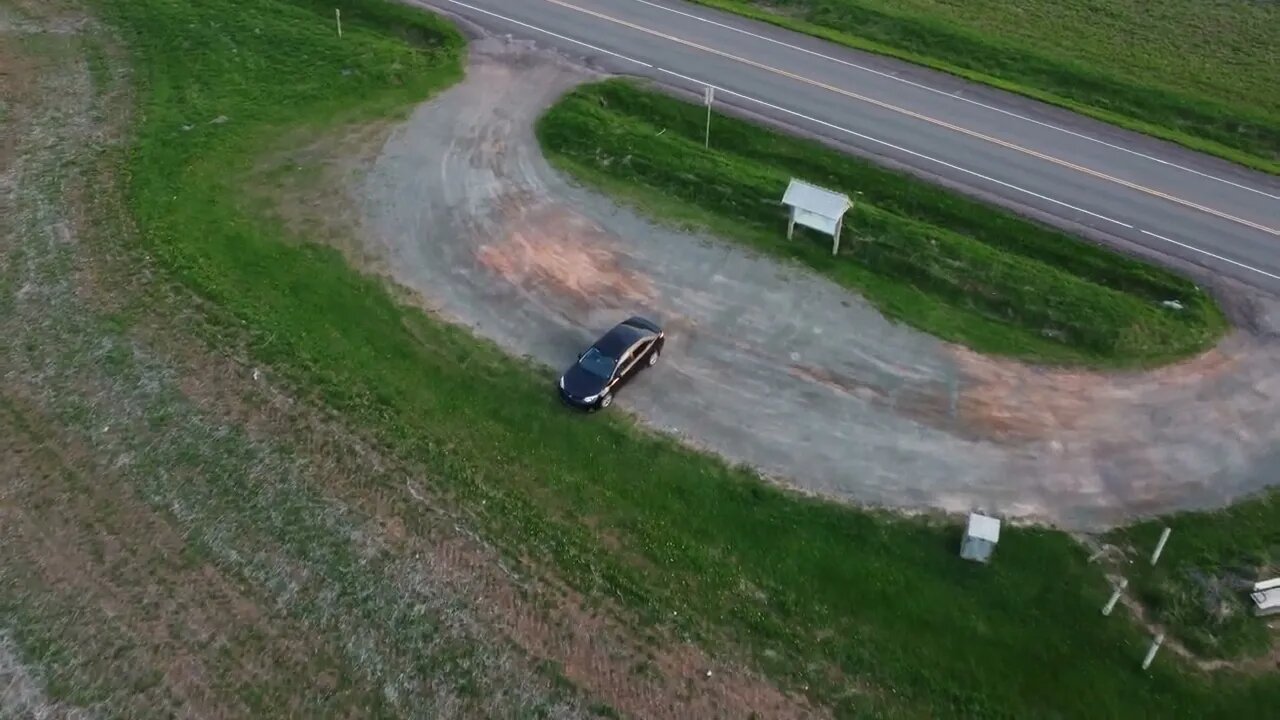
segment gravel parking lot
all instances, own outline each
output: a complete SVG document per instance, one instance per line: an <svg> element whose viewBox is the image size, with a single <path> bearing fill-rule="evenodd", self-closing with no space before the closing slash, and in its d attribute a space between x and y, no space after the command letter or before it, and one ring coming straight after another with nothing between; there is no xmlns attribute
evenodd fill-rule
<svg viewBox="0 0 1280 720"><path fill-rule="evenodd" d="M586 343L627 314L648 314L666 325L670 339L663 363L621 393L617 404L653 426L807 491L859 503L911 509L987 510L1073 529L1099 530L1138 515L1223 505L1280 478L1280 342L1272 335L1239 332L1199 359L1145 374L1104 374L1036 368L983 357L886 320L859 297L798 267L782 265L735 245L658 225L594 192L571 185L546 164L531 130L538 115L568 88L593 78L592 71L530 44L489 37L474 44L466 81L420 108L391 135L356 188L366 243L362 254L438 312L517 353L560 368Z"/></svg>

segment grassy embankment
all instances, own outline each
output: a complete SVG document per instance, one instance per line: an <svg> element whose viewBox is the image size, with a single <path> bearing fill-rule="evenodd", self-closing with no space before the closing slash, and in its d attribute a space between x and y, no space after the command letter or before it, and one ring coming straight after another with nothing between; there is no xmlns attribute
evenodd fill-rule
<svg viewBox="0 0 1280 720"><path fill-rule="evenodd" d="M1187 280L961 196L806 141L721 115L714 118L711 150L704 150L704 109L622 81L609 81L576 90L551 109L539 123L539 138L553 160L582 179L622 195L654 216L691 222L774 255L796 259L866 296L889 316L983 352L1007 355L1038 362L1114 366L1150 365L1193 354L1212 345L1226 325L1212 299ZM796 242L785 240L786 210L778 203L791 175L862 197L847 220L840 256L831 257L829 241L798 231ZM1167 299L1183 303L1182 311L1161 306Z"/></svg>
<svg viewBox="0 0 1280 720"><path fill-rule="evenodd" d="M379 2L348 14L347 38L339 43L328 33L329 6L300 0L112 0L98 5L131 45L143 119L129 168L129 200L147 250L185 284L211 302L211 319L226 333L247 336L253 354L370 432L390 450L416 459L495 541L522 557L550 565L584 592L614 599L652 622L674 623L695 637L746 649L761 667L848 715L860 710L911 716L1239 716L1280 703L1280 686L1273 679L1198 675L1166 655L1146 674L1136 666L1146 641L1122 612L1104 621L1096 611L1107 589L1081 548L1059 532L1009 528L995 565L981 569L955 559L956 528L946 523L871 513L795 497L760 482L755 476L649 435L615 415L585 421L560 411L548 390L549 375L420 312L397 305L377 283L350 270L335 251L297 242L276 221L247 214L237 179L246 176L258 152L289 130L396 112L458 76L458 37L435 21ZM355 538L314 526L299 507L272 514L261 506L261 491L219 496L218 517L274 537L300 523L308 529L293 541L356 557ZM153 482L198 485L157 471ZM374 623L380 610L371 605L361 619ZM74 695L75 688L56 686L49 693Z"/></svg>
<svg viewBox="0 0 1280 720"><path fill-rule="evenodd" d="M893 56L1057 105L1269 173L1280 173L1280 84L1273 81L1280 63L1280 5L1239 0L1210 3L1180 0L1155 4L1126 0L1105 3L1041 0L1012 4L1004 0L972 0L961 3L916 0L694 0L705 5L734 12L865 51Z"/></svg>

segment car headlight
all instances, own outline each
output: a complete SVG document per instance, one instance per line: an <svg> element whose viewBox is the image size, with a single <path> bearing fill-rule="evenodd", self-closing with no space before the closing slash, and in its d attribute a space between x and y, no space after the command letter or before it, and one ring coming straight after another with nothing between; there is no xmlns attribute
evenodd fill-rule
<svg viewBox="0 0 1280 720"><path fill-rule="evenodd" d="M597 394L589 396L582 398L582 402L589 403L595 402L600 396L598 392Z"/></svg>

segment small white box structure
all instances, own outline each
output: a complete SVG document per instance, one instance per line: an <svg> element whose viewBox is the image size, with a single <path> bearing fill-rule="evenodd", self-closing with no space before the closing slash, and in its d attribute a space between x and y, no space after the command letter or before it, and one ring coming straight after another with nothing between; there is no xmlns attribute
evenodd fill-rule
<svg viewBox="0 0 1280 720"><path fill-rule="evenodd" d="M998 542L1001 523L999 519L971 512L960 552L962 559L985 563L989 561Z"/></svg>
<svg viewBox="0 0 1280 720"><path fill-rule="evenodd" d="M792 239L795 225L799 224L829 235L833 237L833 256L837 254L844 215L852 207L852 203L846 195L828 190L793 178L786 189L782 203L789 207L790 211L787 234L788 240Z"/></svg>
<svg viewBox="0 0 1280 720"><path fill-rule="evenodd" d="M1251 598L1255 605L1255 615L1260 616L1269 615L1280 613L1280 577L1257 583L1252 587Z"/></svg>

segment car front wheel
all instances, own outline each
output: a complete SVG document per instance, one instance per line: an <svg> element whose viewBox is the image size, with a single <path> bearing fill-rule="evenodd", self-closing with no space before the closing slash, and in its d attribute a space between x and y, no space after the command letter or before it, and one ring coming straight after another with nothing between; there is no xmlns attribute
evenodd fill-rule
<svg viewBox="0 0 1280 720"><path fill-rule="evenodd" d="M600 402L600 406L602 409L608 407L612 404L613 400L612 394L607 394L601 398Z"/></svg>
<svg viewBox="0 0 1280 720"><path fill-rule="evenodd" d="M656 349L652 352L651 352L648 358L648 365L651 367L655 365L658 361L660 352Z"/></svg>

